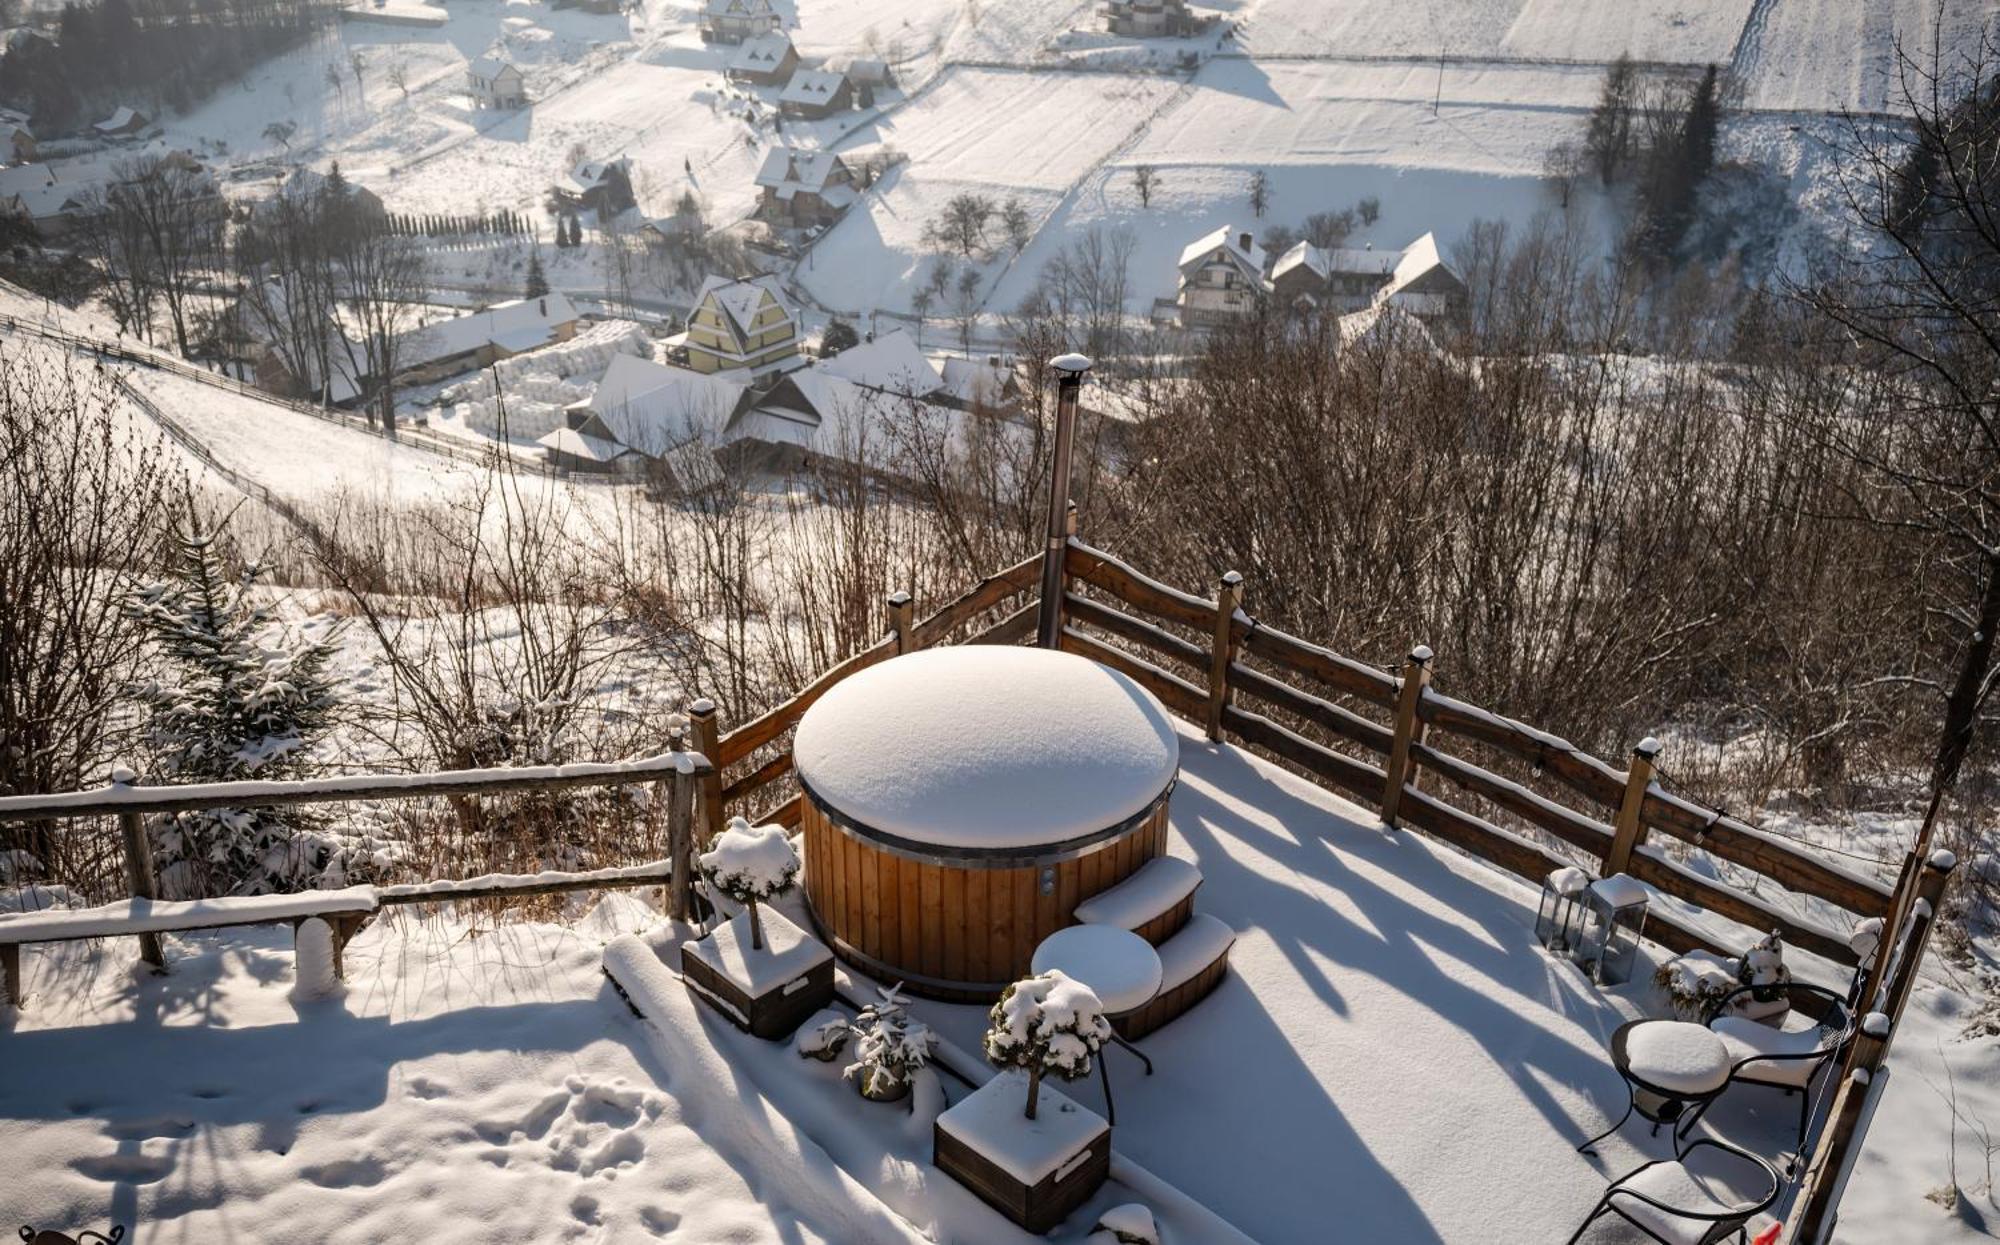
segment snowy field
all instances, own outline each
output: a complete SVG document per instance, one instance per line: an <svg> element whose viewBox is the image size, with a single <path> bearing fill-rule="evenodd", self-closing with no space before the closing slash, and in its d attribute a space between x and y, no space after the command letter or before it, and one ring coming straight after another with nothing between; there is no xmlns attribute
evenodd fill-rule
<svg viewBox="0 0 2000 1245"><path fill-rule="evenodd" d="M455 917L377 922L351 946L345 999L293 1003L287 936L269 930L171 938L172 975L137 975L127 943L31 949L25 957L29 1006L0 1014L0 1143L30 1159L25 1179L0 1184L0 1214L11 1222L140 1223L136 1240L246 1239L503 1241L681 1239L704 1242L915 1241L888 1205L941 1240L986 1245L1016 1237L922 1165L921 1122L857 1103L824 1066L740 1037L678 991L639 1022L598 973L606 942L627 931L664 932L639 895L610 897L573 924L486 926ZM1196 904L1238 930L1230 976L1216 995L1144 1043L1158 1074L1111 1052L1120 1103L1117 1150L1261 1242L1491 1242L1494 1224L1524 1243L1565 1240L1611 1175L1665 1150L1632 1124L1590 1161L1572 1149L1624 1106L1604 1049L1612 1028L1637 1010L1643 985L1601 995L1534 947L1527 888L1411 834L1388 833L1358 808L1186 728L1171 847L1206 873ZM1939 1059L1952 1058L1960 1110L1987 1118L2000 1106L1993 1046L1947 1047L1958 995L1921 987L1859 1178L1844 1207L1845 1240L1955 1242L1985 1238L1921 1198L1943 1175ZM1792 1106L1774 1094L1725 1098L1702 1126L1768 1154L1784 1148ZM974 1050L981 1010L919 1002L914 1010L962 1048ZM1102 1101L1095 1081L1067 1087L1086 1106ZM1050 1239L1074 1243L1088 1225L1074 1221ZM1215 1239L1183 1230L1169 1245Z"/></svg>

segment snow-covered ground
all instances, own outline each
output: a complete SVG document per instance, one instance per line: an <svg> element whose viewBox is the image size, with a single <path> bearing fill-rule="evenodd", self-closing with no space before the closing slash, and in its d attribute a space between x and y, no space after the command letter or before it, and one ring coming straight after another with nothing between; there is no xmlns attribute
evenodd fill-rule
<svg viewBox="0 0 2000 1245"><path fill-rule="evenodd" d="M851 1097L852 1089L782 1046L747 1041L673 991L653 996L649 1023L636 1020L597 972L605 943L627 931L665 932L639 896L613 896L569 927L400 918L371 926L349 949L345 999L293 1004L285 935L258 931L170 938L172 974L138 976L125 943L31 949L25 957L30 1006L1 1018L0 1137L26 1177L0 1184L0 1215L35 1223L138 1222L141 1243L213 1235L365 1242L410 1234L424 1240L892 1241L906 1239L889 1206L945 1241L1008 1242L1014 1236L922 1164L921 1125ZM1116 1150L1260 1241L1466 1241L1566 1239L1610 1176L1663 1152L1667 1143L1630 1124L1593 1162L1572 1149L1624 1107L1604 1048L1612 1028L1651 1001L1643 982L1602 994L1534 946L1528 888L1412 834L1389 832L1359 808L1185 727L1170 849L1205 872L1196 905L1239 931L1230 976L1217 994L1145 1042L1157 1075L1110 1051L1120 1104ZM1843 1208L1844 1241L1983 1240L1976 1209L1953 1216L1923 1196L1945 1178L1944 1060L1951 1061L1958 1107L1973 1121L2000 1118L1994 1045L1955 1042L1963 996L1927 982L1899 1044L1862 1170ZM1726 1097L1702 1125L1769 1155L1784 1150L1794 1106L1774 1094ZM983 1010L918 1002L913 1013L972 1051ZM1959 1129L1959 1178L1970 1192L1983 1179L1984 1147ZM1082 1082L1065 1090L1094 1107L1101 1089ZM1074 1220L1051 1239L1075 1242L1089 1223ZM1183 1229L1170 1245L1212 1239Z"/></svg>

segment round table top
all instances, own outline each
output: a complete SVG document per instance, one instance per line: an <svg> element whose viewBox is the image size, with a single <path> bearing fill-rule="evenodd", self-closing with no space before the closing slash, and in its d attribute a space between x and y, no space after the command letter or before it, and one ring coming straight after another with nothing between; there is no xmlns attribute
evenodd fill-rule
<svg viewBox="0 0 2000 1245"><path fill-rule="evenodd" d="M1621 1074L1650 1088L1670 1094L1701 1096L1719 1092L1728 1082L1733 1063L1723 1039L1702 1025L1682 1021L1644 1020L1624 1024L1613 1037L1613 1060Z"/></svg>
<svg viewBox="0 0 2000 1245"><path fill-rule="evenodd" d="M1155 948L1138 934L1110 925L1075 925L1052 933L1038 945L1032 959L1032 972L1039 974L1055 969L1089 987L1097 995L1106 1015L1120 1015L1146 1005L1157 994L1162 980L1162 964Z"/></svg>
<svg viewBox="0 0 2000 1245"><path fill-rule="evenodd" d="M1049 847L1113 828L1144 813L1167 791L1178 770L1178 738L1172 720L1157 700L1129 677L1077 655L1038 648L961 645L925 650L883 662L838 682L802 714L792 749L798 777L813 798L858 826L915 843L950 849L985 851Z"/></svg>

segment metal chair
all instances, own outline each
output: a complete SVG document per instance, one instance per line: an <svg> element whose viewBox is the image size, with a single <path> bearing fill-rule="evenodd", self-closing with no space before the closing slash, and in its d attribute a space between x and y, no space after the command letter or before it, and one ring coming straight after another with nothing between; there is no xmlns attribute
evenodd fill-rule
<svg viewBox="0 0 2000 1245"><path fill-rule="evenodd" d="M1708 1028L1722 1038L1733 1060L1729 1084L1746 1084L1778 1089L1800 1096L1800 1108L1793 1164L1805 1141L1814 1102L1812 1086L1824 1070L1834 1065L1853 1036L1856 1016L1845 998L1828 988L1793 981L1784 987L1793 1006L1781 1023L1796 1011L1815 1021L1813 1028L1778 1028L1729 1013L1732 1001L1755 987L1741 986L1719 998L1708 1020ZM1682 1128L1689 1130L1714 1099L1699 1104Z"/></svg>
<svg viewBox="0 0 2000 1245"><path fill-rule="evenodd" d="M1783 1186L1777 1171L1763 1159L1713 1138L1702 1138L1688 1145L1677 1159L1651 1161L1612 1182L1567 1244L1576 1245L1593 1222L1606 1213L1615 1214L1661 1245L1713 1245L1731 1238L1746 1242L1749 1221L1775 1203ZM1759 1177L1763 1191L1747 1198L1732 1191L1719 1175L1709 1170L1714 1164L1690 1162L1702 1151L1712 1151L1727 1161L1720 1165L1741 1177Z"/></svg>

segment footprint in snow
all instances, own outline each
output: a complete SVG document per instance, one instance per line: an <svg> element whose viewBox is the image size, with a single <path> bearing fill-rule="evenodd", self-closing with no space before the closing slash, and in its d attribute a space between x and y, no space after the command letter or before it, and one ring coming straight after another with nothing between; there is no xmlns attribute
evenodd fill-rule
<svg viewBox="0 0 2000 1245"><path fill-rule="evenodd" d="M332 1189L356 1187L371 1187L382 1182L388 1174L388 1170L380 1160L371 1156L349 1160L337 1160L330 1163L302 1169L301 1176L313 1184Z"/></svg>
<svg viewBox="0 0 2000 1245"><path fill-rule="evenodd" d="M162 1179L173 1171L172 1159L162 1156L114 1154L76 1159L70 1165L85 1177L109 1183L151 1183Z"/></svg>

